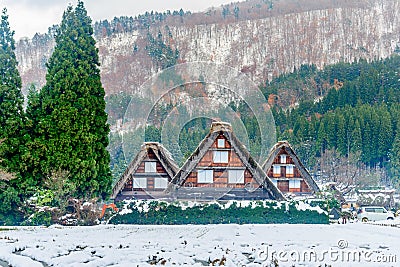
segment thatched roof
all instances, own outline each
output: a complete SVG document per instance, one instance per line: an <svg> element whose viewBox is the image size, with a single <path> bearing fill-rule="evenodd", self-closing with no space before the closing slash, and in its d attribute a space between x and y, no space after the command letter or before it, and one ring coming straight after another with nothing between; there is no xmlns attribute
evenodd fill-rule
<svg viewBox="0 0 400 267"><path fill-rule="evenodd" d="M179 168L176 164L168 150L158 142L146 142L142 145L141 149L117 182L113 188L111 196L111 199L115 199L118 194L124 187L127 182L132 175L137 169L142 162L147 156L150 150L154 153L157 159L161 164L164 168L168 175L172 179L175 175Z"/></svg>
<svg viewBox="0 0 400 267"><path fill-rule="evenodd" d="M308 171L302 163L293 149L290 144L286 141L280 141L276 144L275 144L271 150L269 155L266 161L263 163L262 168L267 174L269 172L268 171L271 167L275 159L279 153L281 149L284 149L289 155L293 160L296 166L304 179L309 186L313 193L320 191L319 187L318 186Z"/></svg>
<svg viewBox="0 0 400 267"><path fill-rule="evenodd" d="M230 124L223 122L214 122L208 135L204 138L196 149L186 161L182 167L175 176L169 185L167 191L171 192L183 185L189 175L196 167L200 161L211 147L219 135L222 135L226 138L245 166L249 171L257 182L264 187L272 199L281 200L285 200L285 198L279 189L271 181L256 161L255 161L246 148L238 139L233 132Z"/></svg>

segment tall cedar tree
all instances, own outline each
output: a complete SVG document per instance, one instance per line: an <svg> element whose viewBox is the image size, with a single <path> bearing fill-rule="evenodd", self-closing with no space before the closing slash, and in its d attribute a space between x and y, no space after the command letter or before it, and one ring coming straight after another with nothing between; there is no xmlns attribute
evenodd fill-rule
<svg viewBox="0 0 400 267"><path fill-rule="evenodd" d="M23 104L24 100L21 90L22 82L17 67L17 60L14 52L15 50L14 31L11 31L8 20L7 10L3 9L1 17L0 32L0 125L1 129L0 134L0 140L3 140L0 147L0 156L2 168L12 172L19 172L19 163L21 143L23 138L24 118Z"/></svg>
<svg viewBox="0 0 400 267"><path fill-rule="evenodd" d="M40 117L37 124L37 139L42 145L35 144L42 151L38 153L43 159L40 164L41 173L45 177L53 177L60 173L67 174L69 182L73 183L77 190L75 194L78 197L90 197L101 196L105 199L111 188L110 156L106 149L108 142L109 127L105 110L104 90L101 83L99 65L98 50L95 46L91 22L83 3L79 0L75 10L70 5L65 12L60 26L55 35L56 46L47 66L46 84L41 91L39 96L41 104L41 112L33 112Z"/></svg>
<svg viewBox="0 0 400 267"><path fill-rule="evenodd" d="M397 133L396 137L393 143L393 146L390 153L390 159L392 178L392 182L398 189L400 186L400 132L398 133Z"/></svg>
<svg viewBox="0 0 400 267"><path fill-rule="evenodd" d="M21 79L17 67L16 57L14 52L15 48L14 33L9 26L7 10L3 9L1 17L0 30L0 221L10 224L13 224L19 216L18 206L20 203L20 196L17 188L21 183L21 178L19 175L21 154L23 149L24 127L23 96L21 92Z"/></svg>

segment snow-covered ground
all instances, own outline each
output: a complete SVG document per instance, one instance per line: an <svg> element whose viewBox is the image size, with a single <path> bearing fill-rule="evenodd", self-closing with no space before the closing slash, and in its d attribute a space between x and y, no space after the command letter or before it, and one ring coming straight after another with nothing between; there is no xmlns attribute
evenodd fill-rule
<svg viewBox="0 0 400 267"><path fill-rule="evenodd" d="M272 254L278 261L279 266L338 266L400 266L400 228L396 227L356 223L328 225L220 225L146 226L130 225L102 225L91 227L63 227L55 225L48 228L38 227L26 227L0 231L0 266L7 266L6 262L15 267L56 266L148 266L152 265L197 266L219 265L232 266L271 266Z"/></svg>

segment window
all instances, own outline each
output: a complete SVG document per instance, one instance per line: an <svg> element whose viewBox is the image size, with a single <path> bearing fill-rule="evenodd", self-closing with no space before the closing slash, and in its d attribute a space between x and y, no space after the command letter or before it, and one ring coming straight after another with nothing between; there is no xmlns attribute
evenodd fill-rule
<svg viewBox="0 0 400 267"><path fill-rule="evenodd" d="M168 182L168 178L155 178L154 181L154 187L158 189L160 188L163 189L167 188Z"/></svg>
<svg viewBox="0 0 400 267"><path fill-rule="evenodd" d="M289 188L295 188L299 189L300 187L300 180L296 180L292 179L293 180L289 180Z"/></svg>
<svg viewBox="0 0 400 267"><path fill-rule="evenodd" d="M272 182L277 188L278 180L274 179L271 179Z"/></svg>
<svg viewBox="0 0 400 267"><path fill-rule="evenodd" d="M147 188L147 178L133 178L133 188Z"/></svg>
<svg viewBox="0 0 400 267"><path fill-rule="evenodd" d="M286 164L286 156L287 155L283 154L281 155L280 156L280 163L285 164Z"/></svg>
<svg viewBox="0 0 400 267"><path fill-rule="evenodd" d="M213 170L198 170L198 174L197 181L199 183L213 183Z"/></svg>
<svg viewBox="0 0 400 267"><path fill-rule="evenodd" d="M217 139L217 147L220 148L225 148L225 139Z"/></svg>
<svg viewBox="0 0 400 267"><path fill-rule="evenodd" d="M280 165L273 165L273 174L274 176L278 175L278 177L281 173L281 169Z"/></svg>
<svg viewBox="0 0 400 267"><path fill-rule="evenodd" d="M383 208L375 208L375 212L378 213L384 213L384 212Z"/></svg>
<svg viewBox="0 0 400 267"><path fill-rule="evenodd" d="M156 173L156 162L145 162L145 173Z"/></svg>
<svg viewBox="0 0 400 267"><path fill-rule="evenodd" d="M286 174L289 176L293 176L294 174L294 169L293 165L290 165L286 166Z"/></svg>
<svg viewBox="0 0 400 267"><path fill-rule="evenodd" d="M241 183L242 185L244 182L244 170L228 170L228 183L233 184Z"/></svg>
<svg viewBox="0 0 400 267"><path fill-rule="evenodd" d="M228 151L214 151L213 156L213 162L216 163L228 163Z"/></svg>

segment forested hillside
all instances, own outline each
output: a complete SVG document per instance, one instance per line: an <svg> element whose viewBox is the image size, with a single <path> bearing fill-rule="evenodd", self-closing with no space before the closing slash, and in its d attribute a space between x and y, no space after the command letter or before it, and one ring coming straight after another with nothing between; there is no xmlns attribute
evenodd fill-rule
<svg viewBox="0 0 400 267"><path fill-rule="evenodd" d="M327 66L323 70L319 70L313 65L303 65L292 73L284 74L259 87L272 108L276 125L278 140L288 140L293 146L306 166L317 180L336 182L339 187L346 188L358 187L362 188L386 185L398 186L400 166L399 162L400 150L399 144L400 92L400 55L394 55L390 58L369 62L361 59L353 63L339 63ZM179 142L181 152L187 159L207 133L211 119L200 118L186 124L180 131ZM231 103L231 108L237 112L247 131L250 143L250 151L256 152L260 145L257 129L257 121L245 105ZM119 134L113 132L110 148L115 179L126 167L122 151ZM281 100L281 95L300 94L318 95L289 106ZM148 127L146 131L146 141L161 141L161 129L155 125ZM177 105L171 102L164 106L157 116L162 121ZM112 97L108 98L108 105L123 104L128 98L122 94L122 98ZM177 159L181 165L185 159ZM123 116L124 110L120 109L120 115ZM187 111L181 109L180 113Z"/></svg>
<svg viewBox="0 0 400 267"><path fill-rule="evenodd" d="M266 97L273 107L279 139L288 139L299 151L307 166L317 174L333 178L343 176L350 178L358 174L355 170L368 169L383 179L390 177L391 183L399 185L399 151L400 85L400 56L396 55L384 60L380 60L369 63L363 59L353 63L340 63L328 66L319 72L315 66L304 66L292 73L283 75L267 83L262 89ZM284 106L280 101L280 95L295 91L300 92L313 92L324 97L303 101L290 107ZM350 167L354 170L350 173L343 175ZM333 166L323 166L328 164L337 164ZM346 164L346 168L340 168Z"/></svg>

